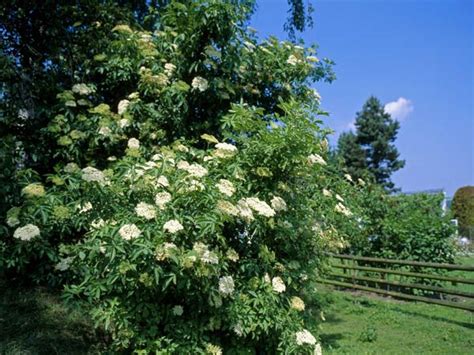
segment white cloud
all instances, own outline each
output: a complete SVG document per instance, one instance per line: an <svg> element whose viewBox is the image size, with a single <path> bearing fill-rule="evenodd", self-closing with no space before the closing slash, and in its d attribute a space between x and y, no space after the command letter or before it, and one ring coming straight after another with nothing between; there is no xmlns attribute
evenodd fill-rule
<svg viewBox="0 0 474 355"><path fill-rule="evenodd" d="M400 121L401 121L408 117L411 112L413 112L414 108L414 107L411 101L405 98L401 97L398 100L387 103L384 107L385 112L389 113L392 117Z"/></svg>

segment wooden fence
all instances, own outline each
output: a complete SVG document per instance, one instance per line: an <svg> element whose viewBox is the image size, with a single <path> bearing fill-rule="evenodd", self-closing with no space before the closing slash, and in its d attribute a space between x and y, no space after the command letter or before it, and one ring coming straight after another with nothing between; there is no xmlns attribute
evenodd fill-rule
<svg viewBox="0 0 474 355"><path fill-rule="evenodd" d="M411 300L457 308L474 312L474 278L454 277L449 275L449 271L459 271L474 276L474 265L457 265L376 258L337 254L330 254L330 262L328 270L318 282L339 287L354 289L371 292L406 300ZM440 274L425 272L425 269L445 270ZM460 284L469 285L466 289L452 288ZM414 290L418 290L424 295L416 295ZM425 280L436 280L429 282Z"/></svg>

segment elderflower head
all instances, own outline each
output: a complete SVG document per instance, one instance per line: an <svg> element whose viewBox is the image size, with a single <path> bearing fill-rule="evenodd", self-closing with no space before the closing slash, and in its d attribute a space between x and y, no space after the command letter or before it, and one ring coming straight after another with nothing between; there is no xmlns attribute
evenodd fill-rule
<svg viewBox="0 0 474 355"><path fill-rule="evenodd" d="M275 211L265 202L257 198L251 197L253 198L246 198L245 201L247 203L249 207L260 215L267 217L272 217L275 215Z"/></svg>
<svg viewBox="0 0 474 355"><path fill-rule="evenodd" d="M235 155L238 151L237 147L231 144L227 143L217 143L215 146L216 150L213 151L213 155L218 158L229 158Z"/></svg>
<svg viewBox="0 0 474 355"><path fill-rule="evenodd" d="M85 204L77 206L79 207L79 211L77 212L81 213L79 214L87 212L91 210L92 210L93 206L92 206L91 202L86 202Z"/></svg>
<svg viewBox="0 0 474 355"><path fill-rule="evenodd" d="M205 250L201 257L202 262L209 264L218 264L219 260L217 255L213 252L208 250Z"/></svg>
<svg viewBox="0 0 474 355"><path fill-rule="evenodd" d="M101 126L98 132L99 134L105 136L109 136L112 132L110 128L106 126L102 126L102 128Z"/></svg>
<svg viewBox="0 0 474 355"><path fill-rule="evenodd" d="M130 125L130 121L128 119L122 118L124 119L120 119L118 122L119 127L123 129L124 128L128 127Z"/></svg>
<svg viewBox="0 0 474 355"><path fill-rule="evenodd" d="M125 224L119 229L119 233L121 237L125 240L129 240L134 239L140 236L141 232L141 230L134 224Z"/></svg>
<svg viewBox="0 0 474 355"><path fill-rule="evenodd" d="M344 176L349 182L353 182L352 176L348 174L345 174Z"/></svg>
<svg viewBox="0 0 474 355"><path fill-rule="evenodd" d="M221 355L223 354L222 350L219 346L212 344L208 343L206 347L206 354L213 355Z"/></svg>
<svg viewBox="0 0 474 355"><path fill-rule="evenodd" d="M291 308L296 310L299 311L303 311L305 310L305 306L304 301L300 298L296 296L295 296L291 298Z"/></svg>
<svg viewBox="0 0 474 355"><path fill-rule="evenodd" d="M247 199L242 199L238 201L237 206L238 212L238 216L248 223L249 223L254 220L254 218L252 210L246 200Z"/></svg>
<svg viewBox="0 0 474 355"><path fill-rule="evenodd" d="M176 220L173 219L168 221L164 224L163 229L168 232L173 234L178 232L184 229L184 228L180 222Z"/></svg>
<svg viewBox="0 0 474 355"><path fill-rule="evenodd" d="M73 85L72 90L74 93L85 96L91 94L95 91L86 84L82 83L79 84L77 84Z"/></svg>
<svg viewBox="0 0 474 355"><path fill-rule="evenodd" d="M201 178L199 177L203 177L208 174L208 170L202 166L196 163L192 163L186 170L191 176Z"/></svg>
<svg viewBox="0 0 474 355"><path fill-rule="evenodd" d="M43 185L39 183L33 183L26 186L22 189L22 193L28 197L30 198L35 197L41 197L45 195L45 190Z"/></svg>
<svg viewBox="0 0 474 355"><path fill-rule="evenodd" d="M130 103L130 101L125 99L123 100L121 100L118 104L117 111L118 109L118 114L121 115L126 112L127 109Z"/></svg>
<svg viewBox="0 0 474 355"><path fill-rule="evenodd" d="M89 182L96 182L103 183L105 180L105 176L103 172L95 168L91 167L87 167L83 169L82 170L82 179Z"/></svg>
<svg viewBox="0 0 474 355"><path fill-rule="evenodd" d="M280 277L274 277L272 280L272 287L275 292L280 293L285 292L286 288L286 287L283 281Z"/></svg>
<svg viewBox="0 0 474 355"><path fill-rule="evenodd" d="M327 165L326 161L319 155L317 154L310 154L312 155L308 156L308 160L310 164L314 164L316 163L322 165Z"/></svg>
<svg viewBox="0 0 474 355"><path fill-rule="evenodd" d="M236 190L233 184L228 180L224 179L220 179L218 183L216 185L217 189L223 194L229 197L230 197L234 194Z"/></svg>
<svg viewBox="0 0 474 355"><path fill-rule="evenodd" d="M162 174L157 180L157 185L161 187L169 187L169 183L168 179L164 176Z"/></svg>
<svg viewBox="0 0 474 355"><path fill-rule="evenodd" d="M308 330L304 329L303 330L296 333L296 343L299 345L309 344L310 345L314 345L316 344L316 340L315 338Z"/></svg>
<svg viewBox="0 0 474 355"><path fill-rule="evenodd" d="M344 215L348 217L352 215L352 212L345 206L341 203L337 203L337 205L335 207L335 211Z"/></svg>
<svg viewBox="0 0 474 355"><path fill-rule="evenodd" d="M223 200L219 200L217 203L217 209L227 215L234 216L238 216L239 212L239 209L230 202Z"/></svg>
<svg viewBox="0 0 474 355"><path fill-rule="evenodd" d="M143 202L139 202L135 208L136 213L139 217L143 217L148 220L153 219L156 217L156 212L155 207L151 205Z"/></svg>
<svg viewBox="0 0 474 355"><path fill-rule="evenodd" d="M274 196L271 201L271 207L276 211L283 211L287 210L287 206L285 201L280 197L276 196Z"/></svg>
<svg viewBox="0 0 474 355"><path fill-rule="evenodd" d="M162 210L164 209L166 204L170 202L172 198L170 193L169 193L165 191L164 192L160 192L156 194L155 198L155 202L158 207Z"/></svg>
<svg viewBox="0 0 474 355"><path fill-rule="evenodd" d="M338 201L343 202L344 202L344 199L338 194L335 195L335 196Z"/></svg>
<svg viewBox="0 0 474 355"><path fill-rule="evenodd" d="M324 196L327 197L333 196L332 195L331 191L327 190L328 189L323 189L322 191Z"/></svg>
<svg viewBox="0 0 474 355"><path fill-rule="evenodd" d="M13 207L7 211L7 217L6 222L9 227L14 227L20 224L19 215L21 210L17 207Z"/></svg>
<svg viewBox="0 0 474 355"><path fill-rule="evenodd" d="M139 149L140 145L140 141L138 139L134 138L130 138L128 141L127 145L129 149Z"/></svg>
<svg viewBox="0 0 474 355"><path fill-rule="evenodd" d="M228 250L226 254L227 259L231 260L229 261L237 262L239 259L239 254L232 248Z"/></svg>
<svg viewBox="0 0 474 355"><path fill-rule="evenodd" d="M224 276L219 279L219 291L222 295L227 296L233 293L235 288L234 281L232 277L233 276Z"/></svg>
<svg viewBox="0 0 474 355"><path fill-rule="evenodd" d="M294 66L298 64L299 62L298 58L296 56L292 55L290 55L287 60L286 62L289 64Z"/></svg>
<svg viewBox="0 0 474 355"><path fill-rule="evenodd" d="M199 76L197 76L192 80L192 84L190 85L194 88L192 89L197 89L201 92L204 92L208 87L208 81L205 79Z"/></svg>
<svg viewBox="0 0 474 355"><path fill-rule="evenodd" d="M25 226L17 228L14 233L13 237L24 241L28 241L39 235L40 235L40 231L38 227L36 225L30 224L25 225Z"/></svg>
<svg viewBox="0 0 474 355"><path fill-rule="evenodd" d="M174 64L170 63L166 63L164 66L165 70L165 74L169 77L171 77L176 69L176 66Z"/></svg>

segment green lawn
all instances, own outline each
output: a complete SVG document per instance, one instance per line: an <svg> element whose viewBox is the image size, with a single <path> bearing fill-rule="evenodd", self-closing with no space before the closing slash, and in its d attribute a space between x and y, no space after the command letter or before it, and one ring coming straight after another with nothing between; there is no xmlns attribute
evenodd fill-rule
<svg viewBox="0 0 474 355"><path fill-rule="evenodd" d="M448 355L457 354L474 354L474 314L469 312L440 306L420 303L410 303L392 300L385 300L364 295L329 290L321 288L321 292L330 294L328 298L332 301L326 314L326 321L322 326L322 341L327 354L444 354Z"/></svg>

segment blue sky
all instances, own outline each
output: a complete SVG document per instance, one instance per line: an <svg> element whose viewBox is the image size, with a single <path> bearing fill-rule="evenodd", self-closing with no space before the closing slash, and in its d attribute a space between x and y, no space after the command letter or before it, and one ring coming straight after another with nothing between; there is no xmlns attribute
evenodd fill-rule
<svg viewBox="0 0 474 355"><path fill-rule="evenodd" d="M473 105L474 97L473 0L311 0L315 8L314 16L315 26L302 34L306 44L317 43L319 47L319 58L327 57L335 61L336 81L331 84L318 83L314 85L322 95L322 105L331 115L326 124L337 132L330 143L336 144L338 133L350 129L356 113L371 94L377 96L391 113L401 121L401 127L396 144L406 164L405 168L394 174L393 180L404 191L413 191L443 187L449 196L453 195L457 188L466 185L474 185L474 118ZM286 18L287 0L258 0L258 9L251 21L251 26L257 29L262 39L272 34L283 39L287 37L282 28Z"/></svg>

